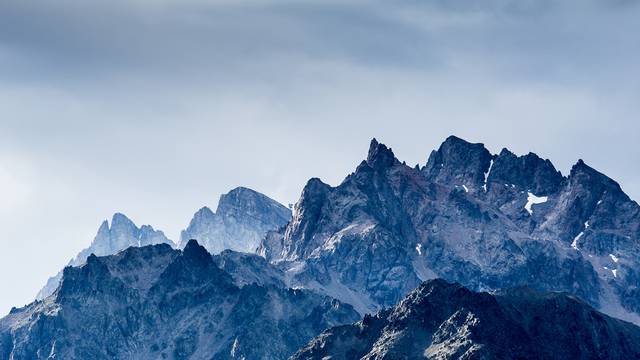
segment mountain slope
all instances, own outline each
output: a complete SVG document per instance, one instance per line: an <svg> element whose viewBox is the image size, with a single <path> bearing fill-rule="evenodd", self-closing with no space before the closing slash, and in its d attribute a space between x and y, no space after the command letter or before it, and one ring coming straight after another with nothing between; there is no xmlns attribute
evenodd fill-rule
<svg viewBox="0 0 640 360"><path fill-rule="evenodd" d="M640 323L640 299L638 287L640 276L640 206L623 193L617 183L588 166L580 159L567 177L562 176L549 161L532 154L517 156L506 150L494 156L481 144L472 144L455 137L449 137L430 157L426 166L412 168L401 163L389 148L375 140L371 142L367 158L339 186L331 187L314 178L307 183L295 208L293 218L285 229L267 234L258 252L283 269L292 286L312 288L352 304L362 313L393 305L422 281L438 277L458 282L473 289L496 289L527 284L539 290L565 291L575 295L609 314Z"/></svg>
<svg viewBox="0 0 640 360"><path fill-rule="evenodd" d="M99 229L90 246L79 253L68 264L68 266L78 266L84 263L90 254L101 256L114 254L131 246L142 246L165 243L174 246L173 242L166 237L162 231L155 230L149 225L143 225L139 228L128 218L123 214L119 213L115 213L112 218L110 227L108 221L104 220ZM62 277L62 270L59 273L49 279L45 285L36 296L36 300L41 300L53 293L58 286Z"/></svg>
<svg viewBox="0 0 640 360"><path fill-rule="evenodd" d="M183 247L191 239L197 239L211 254L217 254L226 249L250 253L254 252L267 232L271 230L275 230L287 224L291 217L291 210L262 194L247 188L238 187L225 194L221 195L216 212L211 211L208 207L204 207L195 214L188 227L181 234L180 246Z"/></svg>
<svg viewBox="0 0 640 360"><path fill-rule="evenodd" d="M333 359L439 359L627 359L640 357L640 329L632 324L603 315L581 301L562 293L541 293L525 288L510 289L497 294L472 292L458 284L450 284L442 280L432 280L422 284L392 309L382 311L374 316L367 316L358 323L331 328L317 337L293 356L290 360Z"/></svg>
<svg viewBox="0 0 640 360"><path fill-rule="evenodd" d="M130 248L115 255L100 257L91 254L83 266L65 268L61 284L53 295L12 312L0 321L0 358L6 359L173 359L284 359L327 327L355 321L360 317L351 307L308 291L278 288L272 285L261 286L254 283L238 286L227 272L219 268L210 254L194 241L189 241L182 252L165 244Z"/></svg>

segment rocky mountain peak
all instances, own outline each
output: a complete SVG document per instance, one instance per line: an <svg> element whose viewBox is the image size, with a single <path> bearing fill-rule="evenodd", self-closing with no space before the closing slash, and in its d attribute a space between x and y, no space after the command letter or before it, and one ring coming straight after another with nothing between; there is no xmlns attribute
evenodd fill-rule
<svg viewBox="0 0 640 360"><path fill-rule="evenodd" d="M426 165L422 170L428 179L436 182L454 185L464 185L473 190L477 190L481 188L484 183L485 175L488 171L493 157L482 143L471 143L455 136L449 136L441 145L438 150L432 151L429 157Z"/></svg>
<svg viewBox="0 0 640 360"><path fill-rule="evenodd" d="M291 210L265 195L244 187L238 187L221 196L215 213L207 207L203 207L195 214L189 225L181 234L181 247L185 247L189 240L195 239L213 254L217 254L226 249L252 253L256 251L262 239L268 231L277 229L285 225L291 218Z"/></svg>
<svg viewBox="0 0 640 360"><path fill-rule="evenodd" d="M117 212L113 214L111 222L111 229L135 229L137 228L133 221L128 218L127 216L122 213L118 212Z"/></svg>
<svg viewBox="0 0 640 360"><path fill-rule="evenodd" d="M584 161L583 159L578 159L578 161L572 167L571 173L572 172L575 170L577 171L580 170L586 170L593 169L587 165Z"/></svg>
<svg viewBox="0 0 640 360"><path fill-rule="evenodd" d="M531 152L522 156L518 156L505 148L494 158L490 173L487 176L488 183L498 183L498 187L504 184L513 185L521 189L527 190L538 195L546 195L558 192L564 181L564 177L555 168L549 160L542 159L536 154Z"/></svg>
<svg viewBox="0 0 640 360"><path fill-rule="evenodd" d="M511 157L511 156L515 157L516 155L507 148L505 146L500 152L498 155L499 156L507 157Z"/></svg>
<svg viewBox="0 0 640 360"><path fill-rule="evenodd" d="M96 237L101 237L108 236L109 232L109 224L107 220L105 218L101 224L97 232Z"/></svg>
<svg viewBox="0 0 640 360"><path fill-rule="evenodd" d="M163 234L161 231L156 231L152 226L148 225L142 225L139 229L139 237L142 238L147 238L153 236L158 232L162 233Z"/></svg>
<svg viewBox="0 0 640 360"><path fill-rule="evenodd" d="M212 218L216 215L215 214L209 207L205 206L201 208L194 214L193 220L200 220Z"/></svg>
<svg viewBox="0 0 640 360"><path fill-rule="evenodd" d="M86 264L89 266L93 266L93 264L99 261L97 256L95 254L91 253L87 258Z"/></svg>
<svg viewBox="0 0 640 360"><path fill-rule="evenodd" d="M152 244L167 243L173 245L173 242L166 237L162 231L156 230L151 225L143 225L139 227L125 215L121 213L115 213L112 217L110 228L106 220L103 221L90 247L91 251L100 256L112 254L131 246L140 246ZM81 260L84 261L87 255L83 255Z"/></svg>
<svg viewBox="0 0 640 360"><path fill-rule="evenodd" d="M293 218L286 228L284 238L294 238L300 240L285 245L286 250L291 253L296 253L302 250L310 239L316 229L317 223L323 214L323 209L332 188L317 178L312 178L306 184L299 199L294 208L294 213Z"/></svg>
<svg viewBox="0 0 640 360"><path fill-rule="evenodd" d="M572 168L558 200L559 205L555 216L549 217L545 225L545 229L553 228L557 229L556 237L571 245L572 248L591 251L595 254L607 256L611 253L616 251L635 252L637 248L640 224L640 207L625 194L617 182L589 166L583 160L579 160ZM634 308L640 310L640 304L636 304ZM620 280L616 272L615 280Z"/></svg>
<svg viewBox="0 0 640 360"><path fill-rule="evenodd" d="M465 288L461 284L454 282L447 282L446 280L439 278L434 279L422 282L415 290L409 294L415 298L431 297L430 296L438 297L442 296L451 297L452 292L464 289L466 294L464 295L471 294L471 291Z"/></svg>
<svg viewBox="0 0 640 360"><path fill-rule="evenodd" d="M204 247L199 244L196 240L192 239L187 242L187 243L183 251L183 256L198 262L205 263L213 263L211 256Z"/></svg>
<svg viewBox="0 0 640 360"><path fill-rule="evenodd" d="M375 169L381 169L389 167L393 165L398 162L392 150L383 144L379 143L374 137L370 143L369 149L366 162L370 166Z"/></svg>
<svg viewBox="0 0 640 360"><path fill-rule="evenodd" d="M318 178L311 178L306 184L303 189L300 199L296 205L296 208L306 207L304 203L318 196L322 197L326 196L327 191L331 190L331 186L323 182Z"/></svg>
<svg viewBox="0 0 640 360"><path fill-rule="evenodd" d="M72 259L68 265L77 266L84 264L92 253L99 256L111 255L132 246L136 247L155 244L169 244L171 247L175 245L162 231L156 230L150 225L144 225L139 228L125 215L121 213L115 213L112 217L110 226L108 220L103 221L89 247L85 248ZM36 299L43 299L53 293L62 278L62 270L59 273L48 279L47 283L39 292L36 296Z"/></svg>
<svg viewBox="0 0 640 360"><path fill-rule="evenodd" d="M619 184L612 179L588 165L581 159L579 159L576 164L571 167L569 178L573 181L579 181L585 184L599 184L613 188L620 188Z"/></svg>
<svg viewBox="0 0 640 360"><path fill-rule="evenodd" d="M299 200L294 207L295 212L294 214L294 218L299 218L302 216L301 212L312 213L319 212L328 194L331 190L331 186L323 182L318 178L311 178L304 187Z"/></svg>
<svg viewBox="0 0 640 360"><path fill-rule="evenodd" d="M86 263L79 267L66 266L63 270L59 286L54 294L56 301L62 303L69 302L79 294L90 291L95 294L98 291L106 290L110 292L118 289L109 286L113 284L111 274L105 263L98 257L92 253L86 259Z"/></svg>
<svg viewBox="0 0 640 360"><path fill-rule="evenodd" d="M629 197L625 194L618 183L604 174L587 165L582 159L579 159L576 164L572 166L568 179L570 188L576 193L582 193L583 198L586 193L589 193L589 197L595 200L600 199L605 195L612 198L617 201L630 201Z"/></svg>
<svg viewBox="0 0 640 360"><path fill-rule="evenodd" d="M221 195L219 201L216 214L220 216L248 216L263 222L279 221L284 222L288 221L291 216L291 210L265 195L248 188L242 187L238 187L225 194Z"/></svg>

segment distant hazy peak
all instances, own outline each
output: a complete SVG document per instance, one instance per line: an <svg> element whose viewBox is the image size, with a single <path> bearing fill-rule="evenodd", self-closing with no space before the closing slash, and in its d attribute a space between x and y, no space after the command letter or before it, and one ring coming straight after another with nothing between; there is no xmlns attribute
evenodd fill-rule
<svg viewBox="0 0 640 360"><path fill-rule="evenodd" d="M240 213L244 213L249 215L261 217L265 215L259 207L264 206L271 208L273 215L278 216L287 221L291 216L291 212L288 208L276 201L270 198L265 195L248 188L242 187L237 187L227 193L220 196L216 213L218 215L223 215Z"/></svg>
<svg viewBox="0 0 640 360"><path fill-rule="evenodd" d="M195 239L212 254L217 254L226 249L251 253L255 252L264 237L268 231L277 229L287 224L291 218L291 210L263 194L244 187L238 187L221 196L215 213L207 207L203 207L195 213L187 228L181 232L180 247L184 247L190 239Z"/></svg>
<svg viewBox="0 0 640 360"><path fill-rule="evenodd" d="M90 245L79 253L67 264L73 266L78 266L86 262L88 257L92 254L99 256L111 255L132 246L141 246L166 243L173 247L175 244L169 239L165 235L162 231L156 230L151 225L143 225L139 228L124 214L117 212L112 217L110 226L106 219L101 223L95 236ZM58 274L48 279L47 284L36 294L36 299L43 299L52 293L57 288L63 272L59 272Z"/></svg>

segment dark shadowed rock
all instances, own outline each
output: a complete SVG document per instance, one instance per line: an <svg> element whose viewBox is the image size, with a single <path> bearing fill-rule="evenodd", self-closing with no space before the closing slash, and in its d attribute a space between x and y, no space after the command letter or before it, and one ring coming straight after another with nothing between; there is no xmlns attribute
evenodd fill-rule
<svg viewBox="0 0 640 360"><path fill-rule="evenodd" d="M556 193L560 188L564 180L560 172L556 170L552 163L548 160L544 160L532 153L522 156L517 156L504 148L494 160L491 171L488 176L488 182L500 186L504 184L513 184L522 189L526 189L535 194L542 196Z"/></svg>
<svg viewBox="0 0 640 360"><path fill-rule="evenodd" d="M438 150L432 152L425 166L422 171L428 179L436 182L447 183L460 186L464 185L471 189L477 190L481 188L484 182L485 174L488 170L492 160L492 156L488 150L481 143L473 144L454 136L449 136Z"/></svg>
<svg viewBox="0 0 640 360"><path fill-rule="evenodd" d="M496 294L473 292L457 284L450 284L440 280L432 280L422 284L393 308L365 318L358 323L335 327L324 332L289 359L293 360L332 359L338 360L359 359L540 359L619 359L639 358L640 354L640 328L629 323L611 318L598 312L581 301L562 293L542 293L526 288L509 289Z"/></svg>
<svg viewBox="0 0 640 360"><path fill-rule="evenodd" d="M390 148L388 148L383 144L378 143L378 142L375 138L371 141L366 163L373 168L378 169L386 168L391 166L398 162Z"/></svg>
<svg viewBox="0 0 640 360"><path fill-rule="evenodd" d="M247 254L232 254L229 250L215 260L197 241L189 241L182 252L164 244L128 249L111 256L101 257L90 255L83 266L65 268L61 284L53 295L11 312L7 317L0 319L0 359L28 360L41 359L284 359L327 327L356 321L359 317L352 307L330 298L303 290L286 289L262 282L238 281L215 264L220 262L233 269L234 275L249 274L257 270L255 258L244 258ZM263 260L258 269L268 272L270 265ZM242 269L248 262L250 269ZM273 268L269 273L278 274Z"/></svg>

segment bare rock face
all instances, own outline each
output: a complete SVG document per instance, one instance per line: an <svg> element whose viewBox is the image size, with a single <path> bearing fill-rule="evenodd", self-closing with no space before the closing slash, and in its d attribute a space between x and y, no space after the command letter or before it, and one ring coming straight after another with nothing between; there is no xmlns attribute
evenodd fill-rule
<svg viewBox="0 0 640 360"><path fill-rule="evenodd" d="M494 156L481 144L473 144L451 136L433 153L424 168L411 168L397 160L390 149L374 139L371 143L367 158L338 186L332 187L317 179L310 179L295 207L292 220L283 230L269 232L257 252L281 268L289 285L314 289L351 304L362 314L393 305L422 281L437 277L458 282L475 290L494 289L524 285L543 291L564 291L574 295L608 314L640 323L640 207L625 194L617 183L579 160L566 178L549 161L532 154L517 156L506 150Z"/></svg>
<svg viewBox="0 0 640 360"><path fill-rule="evenodd" d="M65 268L60 286L51 296L11 312L8 316L0 320L0 359L285 359L325 328L355 321L360 317L351 307L332 299L303 290L286 289L267 283L267 277L250 280L232 275L247 274L259 268L258 274L269 274L267 263L245 254L233 254L228 251L215 259L202 246L193 240L186 244L184 250L175 250L166 244L130 248L115 255L100 257L91 254L82 266ZM218 263L234 270L232 274L220 268ZM239 269L249 264L248 269Z"/></svg>
<svg viewBox="0 0 640 360"><path fill-rule="evenodd" d="M115 213L112 218L110 227L108 221L104 220L99 228L97 233L90 246L83 250L70 261L68 266L78 266L84 264L87 258L91 253L100 256L111 255L132 246L142 246L167 243L173 247L174 243L166 237L162 231L153 229L150 225L143 225L139 228L128 218L123 214L119 213ZM40 290L36 296L36 300L41 300L53 293L58 286L62 277L62 270L59 273L49 279L44 287Z"/></svg>
<svg viewBox="0 0 640 360"><path fill-rule="evenodd" d="M286 225L291 218L291 210L262 194L247 188L239 187L221 196L215 213L207 207L203 207L195 214L188 227L182 232L181 237L180 247L184 247L190 239L195 239L213 254L217 254L226 249L243 252L254 253L267 232L272 230L276 230Z"/></svg>
<svg viewBox="0 0 640 360"><path fill-rule="evenodd" d="M409 294L396 306L372 316L366 315L364 319L354 324L335 327L325 331L292 356L290 360L332 359L337 360L364 359L431 359L435 360L462 359L615 359L639 358L640 354L640 328L629 323L606 316L579 300L564 293L542 293L526 288L508 289L495 294L473 292L458 284L451 284L439 279L425 282Z"/></svg>
<svg viewBox="0 0 640 360"><path fill-rule="evenodd" d="M453 136L449 136L443 143L438 150L432 152L425 167L422 170L426 177L432 181L442 183L466 184L468 188L478 189L482 187L485 179L485 174L490 166L493 157L487 149L481 144L471 144L462 139Z"/></svg>
<svg viewBox="0 0 640 360"><path fill-rule="evenodd" d="M493 183L512 184L521 189L529 189L532 193L542 196L556 193L560 188L565 180L559 171L558 172L550 161L541 159L538 155L532 153L522 156L517 156L505 148L498 155L494 157L491 171L488 175L488 180Z"/></svg>

